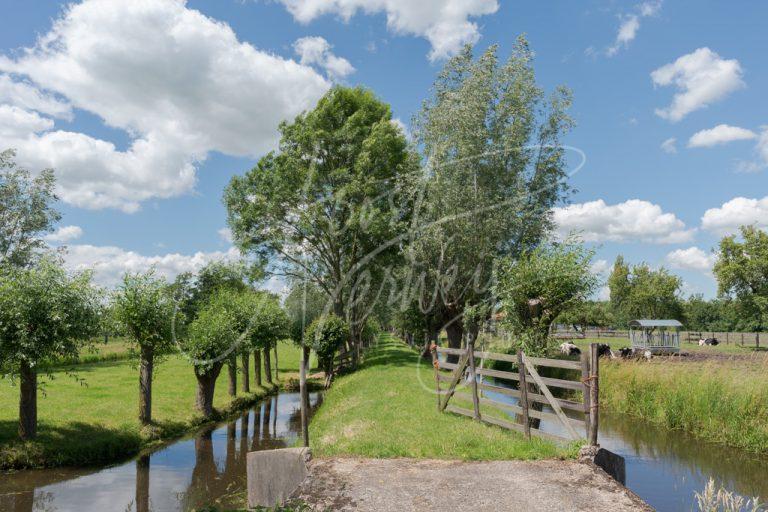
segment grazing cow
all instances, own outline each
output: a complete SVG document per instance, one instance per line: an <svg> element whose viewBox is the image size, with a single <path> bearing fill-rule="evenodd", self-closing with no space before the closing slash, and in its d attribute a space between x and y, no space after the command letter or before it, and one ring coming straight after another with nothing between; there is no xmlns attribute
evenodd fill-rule
<svg viewBox="0 0 768 512"><path fill-rule="evenodd" d="M698 345L700 346L704 346L706 342L706 340L702 338L698 341Z"/></svg>
<svg viewBox="0 0 768 512"><path fill-rule="evenodd" d="M700 345L698 346L715 346L719 344L719 341L715 338L708 338L706 339L700 339L698 344Z"/></svg>
<svg viewBox="0 0 768 512"><path fill-rule="evenodd" d="M649 350L645 350L643 354L643 357L647 360L651 360L653 356L652 352Z"/></svg>
<svg viewBox="0 0 768 512"><path fill-rule="evenodd" d="M569 342L565 342L560 345L560 352L566 355L570 356L577 355L581 354L581 350L574 344Z"/></svg>
<svg viewBox="0 0 768 512"><path fill-rule="evenodd" d="M618 353L621 358L627 358L631 357L633 352L631 348L627 347L626 347L619 349Z"/></svg>
<svg viewBox="0 0 768 512"><path fill-rule="evenodd" d="M598 358L599 357L612 357L612 354L610 345L606 344L598 344L597 349Z"/></svg>

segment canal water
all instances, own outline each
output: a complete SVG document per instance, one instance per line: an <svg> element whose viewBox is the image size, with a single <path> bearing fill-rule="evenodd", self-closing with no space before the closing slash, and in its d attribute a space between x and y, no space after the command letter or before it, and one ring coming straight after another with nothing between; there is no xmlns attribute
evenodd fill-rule
<svg viewBox="0 0 768 512"><path fill-rule="evenodd" d="M195 436L180 440L128 462L101 469L57 469L0 474L0 511L133 511L137 512L186 511L208 504L237 505L242 503L246 486L245 453L254 450L279 448L293 445L300 432L299 396L294 393L285 393L267 399L234 421L202 431ZM626 459L626 486L659 511L688 512L695 510L695 492L702 490L711 476L727 488L745 496L759 495L768 498L768 459L698 440L679 432L669 432L638 421L602 415L600 426L600 444ZM562 433L558 425L544 422L540 428L551 433ZM486 391L488 398L509 402L512 398ZM310 399L313 409L321 403L321 394L311 394Z"/></svg>
<svg viewBox="0 0 768 512"><path fill-rule="evenodd" d="M300 435L301 425L298 393L283 393L266 399L233 421L203 430L194 436L176 441L128 462L101 469L61 469L24 471L0 475L0 511L26 512L35 511L61 511L136 512L187 511L207 505L242 506L246 488L246 455L249 451L291 447ZM315 409L322 401L321 394L311 393L310 408Z"/></svg>

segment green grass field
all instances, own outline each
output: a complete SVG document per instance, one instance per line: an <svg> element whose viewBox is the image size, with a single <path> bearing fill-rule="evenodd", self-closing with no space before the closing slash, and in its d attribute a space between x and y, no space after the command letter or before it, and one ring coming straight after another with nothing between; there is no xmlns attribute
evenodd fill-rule
<svg viewBox="0 0 768 512"><path fill-rule="evenodd" d="M419 354L386 334L377 346L368 353L362 366L357 372L342 377L335 381L310 425L310 443L314 454L321 456L407 457L476 460L563 458L575 456L574 447L561 447L539 439L526 440L522 435L451 414L437 412L432 366L429 362L419 361Z"/></svg>
<svg viewBox="0 0 768 512"><path fill-rule="evenodd" d="M765 377L768 372L768 359L762 354L755 354L750 358L711 360L684 363L661 359L650 361L607 361L601 363L600 378L601 405L614 414L626 414L672 430L683 430L703 440L726 444L757 453L768 453L768 382Z"/></svg>
<svg viewBox="0 0 768 512"><path fill-rule="evenodd" d="M17 441L18 388L6 380L0 382L0 469L68 465L84 465L121 459L162 440L181 435L201 423L194 408L196 381L192 367L187 360L178 355L171 355L156 366L153 387L153 416L157 427L142 430L137 420L138 406L138 371L134 360L110 360L77 365L72 367L78 380L67 374L69 367L55 370L51 377L40 376L41 389L38 396L39 438L26 444ZM227 393L227 372L224 368L217 383L214 406L224 414L245 406L270 392L272 388L262 387L245 396L239 393L239 399L234 404ZM279 369L281 382L298 373L300 350L288 342L279 344ZM250 378L253 384L253 367Z"/></svg>

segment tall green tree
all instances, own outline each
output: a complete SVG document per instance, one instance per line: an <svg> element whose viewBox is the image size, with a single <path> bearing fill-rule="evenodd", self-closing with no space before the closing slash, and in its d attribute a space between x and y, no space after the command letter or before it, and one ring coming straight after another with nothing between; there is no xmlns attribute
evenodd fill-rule
<svg viewBox="0 0 768 512"><path fill-rule="evenodd" d="M4 375L18 376L20 380L19 435L22 440L33 439L37 433L37 380L39 368L59 357L75 357L88 338L97 332L99 305L98 293L91 285L91 273L82 273L69 276L58 261L50 257L44 257L36 265L26 268L8 265L0 267L0 372Z"/></svg>
<svg viewBox="0 0 768 512"><path fill-rule="evenodd" d="M154 269L144 273L126 274L113 295L112 304L114 314L129 340L138 353L139 359L139 421L144 425L152 422L152 388L153 374L156 358L168 352L173 345L174 322L183 322L181 314L176 308L172 292L166 281L155 274Z"/></svg>
<svg viewBox="0 0 768 512"><path fill-rule="evenodd" d="M681 295L682 280L664 268L653 270L646 264L631 266L625 264L623 258L618 257L608 283L610 288L611 304L612 311L619 326L626 327L629 320L642 318L655 319L671 319L684 320L683 301Z"/></svg>
<svg viewBox="0 0 768 512"><path fill-rule="evenodd" d="M497 46L492 46L475 60L471 45L448 61L433 86L433 93L414 122L414 134L428 164L422 182L424 193L416 211L420 229L414 230L409 249L410 262L418 278L405 280L413 286L407 293L427 296L422 302L440 300L450 347L461 345L465 325L470 327L469 335L475 337L480 321L465 323L461 318L467 308L488 313L493 299L491 292L494 266L498 258L516 258L539 244L552 229L552 209L567 195L565 154L560 140L574 125L567 112L571 103L571 93L560 86L548 97L537 84L533 67L533 53L524 37L520 37L507 61L500 64Z"/></svg>
<svg viewBox="0 0 768 512"><path fill-rule="evenodd" d="M412 182L418 168L417 156L410 150L402 131L393 122L390 108L368 89L335 86L322 98L314 109L280 125L281 138L279 152L267 154L247 174L233 178L225 191L224 198L228 213L228 222L238 247L262 260L269 259L275 263L278 272L293 278L310 279L328 296L328 309L343 318L361 313L348 306L369 299L368 288L355 285L372 269L398 259L400 254L399 237L405 232L409 218L408 194L413 191Z"/></svg>
<svg viewBox="0 0 768 512"><path fill-rule="evenodd" d="M329 387L332 380L334 367L333 363L335 354L344 343L350 334L349 327L347 323L336 315L329 315L317 318L307 329L306 338L311 341L311 346L317 355L319 364L325 373L325 389Z"/></svg>
<svg viewBox="0 0 768 512"><path fill-rule="evenodd" d="M43 236L53 230L53 226L60 218L60 214L52 205L58 200L54 192L55 182L53 169L45 169L34 178L29 171L15 164L15 150L0 151L0 264L23 266L29 265L34 257L46 245Z"/></svg>
<svg viewBox="0 0 768 512"><path fill-rule="evenodd" d="M718 259L714 266L714 273L718 282L718 291L721 296L734 299L737 305L742 317L753 319L758 330L763 331L768 324L768 234L755 226L742 226L740 230L741 240L734 235L724 237L720 242L719 247Z"/></svg>
<svg viewBox="0 0 768 512"><path fill-rule="evenodd" d="M544 355L550 347L550 329L554 321L565 312L577 308L594 293L599 282L590 269L593 253L579 244L545 244L523 253L517 258L504 258L498 268L496 285L494 290L506 315L505 319L523 350L530 355Z"/></svg>

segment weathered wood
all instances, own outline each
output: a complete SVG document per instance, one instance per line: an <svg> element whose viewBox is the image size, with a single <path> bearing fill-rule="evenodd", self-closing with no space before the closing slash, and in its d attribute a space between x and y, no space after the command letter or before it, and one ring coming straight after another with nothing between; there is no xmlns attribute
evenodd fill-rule
<svg viewBox="0 0 768 512"><path fill-rule="evenodd" d="M582 390L582 386L580 382L573 381L567 380L544 377L540 377L543 383L544 383L551 387L556 387L574 390L578 391Z"/></svg>
<svg viewBox="0 0 768 512"><path fill-rule="evenodd" d="M590 392L589 421L589 442L591 446L598 446L599 410L599 365L598 348L597 344L593 343L590 346L590 373L589 388Z"/></svg>
<svg viewBox="0 0 768 512"><path fill-rule="evenodd" d="M589 361L590 356L588 352L586 351L581 353L581 363L582 389L583 409L585 420L585 427L587 438L590 434L590 423L589 390L588 383L589 385L590 367Z"/></svg>
<svg viewBox="0 0 768 512"><path fill-rule="evenodd" d="M471 410L453 405L448 405L445 409L445 411L467 416L473 418L474 414Z"/></svg>
<svg viewBox="0 0 768 512"><path fill-rule="evenodd" d="M520 399L520 393L518 390L504 387L496 386L490 384L478 383L478 388L486 391L495 392ZM580 402L556 398L561 408L571 410L578 412L584 412L584 405ZM529 402L535 401L541 403L548 404L549 400L544 395L533 393L529 391L527 395Z"/></svg>
<svg viewBox="0 0 768 512"><path fill-rule="evenodd" d="M441 382L450 382L452 378L451 374L445 375L447 374L440 373L438 370L437 375L437 379Z"/></svg>
<svg viewBox="0 0 768 512"><path fill-rule="evenodd" d="M481 351L476 351L474 356L484 359L503 361L515 363L517 362L516 354L506 354L489 352Z"/></svg>
<svg viewBox="0 0 768 512"><path fill-rule="evenodd" d="M466 350L464 349L453 348L445 347L437 347L436 349L438 354L444 354L457 355L462 356L466 354Z"/></svg>
<svg viewBox="0 0 768 512"><path fill-rule="evenodd" d="M518 374L510 372L483 368L476 370L477 374L487 376L494 377L502 379L513 380L517 381L519 378Z"/></svg>
<svg viewBox="0 0 768 512"><path fill-rule="evenodd" d="M519 386L520 398L521 420L525 435L529 440L531 435L530 429L528 393L528 387L526 377L526 366L523 359L523 353L520 349L517 354L518 364Z"/></svg>
<svg viewBox="0 0 768 512"><path fill-rule="evenodd" d="M545 383L545 379L540 376L536 370L534 365L529 363L527 358L523 353L522 357L526 368L542 392L547 398L549 400L549 404L574 440L582 438L577 432L576 432L566 416L564 414L557 401L552 395ZM559 380L557 379L549 379L552 380Z"/></svg>
<svg viewBox="0 0 768 512"><path fill-rule="evenodd" d="M448 402L452 396L455 391L456 386L461 379L468 362L468 358L466 354L461 356L457 365L457 367L454 371L450 382L448 388L442 401L440 409L444 411L448 403Z"/></svg>
<svg viewBox="0 0 768 512"><path fill-rule="evenodd" d="M449 363L445 361L439 361L438 359L438 364L440 369L455 370L458 366L458 364L450 363Z"/></svg>
<svg viewBox="0 0 768 512"><path fill-rule="evenodd" d="M542 358L529 357L528 360L535 365L540 366L554 367L559 368L577 370L581 370L581 363L578 361L564 360L560 359Z"/></svg>
<svg viewBox="0 0 768 512"><path fill-rule="evenodd" d="M467 352L468 353L469 371L470 383L472 394L473 408L475 421L480 419L479 401L478 396L477 378L474 354L474 340L471 334L470 335Z"/></svg>
<svg viewBox="0 0 768 512"><path fill-rule="evenodd" d="M300 363L300 377L299 381L300 385L300 398L301 402L300 407L303 446L308 447L309 443L308 425L309 421L308 404L308 393L306 379L309 362L310 348L306 346L302 346L302 357Z"/></svg>
<svg viewBox="0 0 768 512"><path fill-rule="evenodd" d="M437 352L437 346L433 343L430 348L435 380L436 389L437 405L438 413L440 410L441 406L441 402L440 393L441 395L440 383L443 377L440 373L439 368Z"/></svg>

